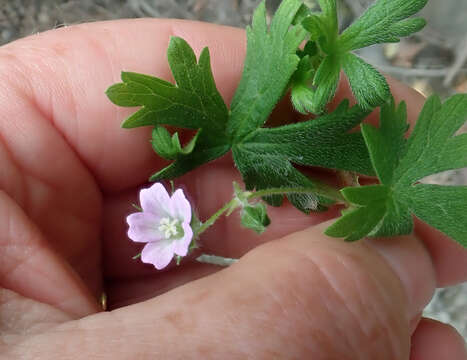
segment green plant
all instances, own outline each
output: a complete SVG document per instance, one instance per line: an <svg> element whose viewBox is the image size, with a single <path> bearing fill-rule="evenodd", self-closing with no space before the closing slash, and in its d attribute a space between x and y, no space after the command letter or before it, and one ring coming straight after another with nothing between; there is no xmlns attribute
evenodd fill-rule
<svg viewBox="0 0 467 360"><path fill-rule="evenodd" d="M235 198L219 211L209 226L221 215L242 207L242 224L261 233L270 222L263 203L251 203L250 199L260 197L272 206L281 206L284 196L300 211L321 211L336 203L347 205L342 217L325 232L329 235L352 241L368 236L394 236L412 232L412 213L467 247L467 187L417 184L419 180L431 174L467 166L467 135L454 135L467 118L467 95L455 95L442 104L437 96L428 99L413 132L407 141L404 137L408 129L405 103L395 105L385 78L374 68L351 51L378 43L394 42L423 28L425 20L411 17L424 7L428 0L378 0L355 22L339 34L336 0L318 0L321 12L312 12L299 0L284 0L271 22L267 25L265 2L261 3L254 13L252 26L247 28L247 53L242 77L230 107L226 106L216 87L211 70L209 51L205 47L198 60L189 44L180 38L172 37L168 50L168 58L175 84L151 76L122 72L122 82L109 87L107 94L111 101L120 106L142 107L122 124L124 128L153 126L153 148L161 156L174 162L151 176L150 181L159 181L178 177L231 151L246 188L243 192L236 187ZM337 189L303 173L299 167L315 166L358 174L377 176L380 184L365 186L356 186ZM289 96L297 111L318 116L307 121L270 128L264 126L273 109L284 96ZM342 69L358 103L352 107L345 100L332 112L327 112L326 107L335 93ZM177 131L172 135L165 126L195 130L196 134L186 146L181 146ZM381 107L381 119L379 127L361 123L375 107ZM361 125L361 132L352 130Z"/></svg>

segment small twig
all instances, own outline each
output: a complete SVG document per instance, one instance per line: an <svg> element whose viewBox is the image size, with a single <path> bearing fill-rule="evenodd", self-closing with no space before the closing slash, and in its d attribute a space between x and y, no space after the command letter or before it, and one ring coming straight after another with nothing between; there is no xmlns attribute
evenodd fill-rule
<svg viewBox="0 0 467 360"><path fill-rule="evenodd" d="M467 35L466 34L462 40L459 43L458 51L457 52L455 61L451 68L448 71L445 77L443 84L446 88L452 85L452 83L456 77L461 71L463 67L467 60Z"/></svg>
<svg viewBox="0 0 467 360"><path fill-rule="evenodd" d="M365 8L358 0L345 0L345 2L350 9L356 18L357 17L359 16L364 12Z"/></svg>
<svg viewBox="0 0 467 360"><path fill-rule="evenodd" d="M238 259L226 258L225 257L210 255L204 254L195 259L199 262L214 265L220 266L227 267L232 265L238 261Z"/></svg>
<svg viewBox="0 0 467 360"><path fill-rule="evenodd" d="M429 25L427 25L422 31L413 35L413 37L417 38L424 41L424 42L438 46L442 48L451 50L456 46L455 42L450 39L443 36L440 32Z"/></svg>
<svg viewBox="0 0 467 360"><path fill-rule="evenodd" d="M384 72L403 76L416 77L444 77L449 73L449 68L441 68L437 69L433 68L407 68L399 67L388 65L379 65L375 65L378 69ZM462 68L458 73L467 73L467 68Z"/></svg>

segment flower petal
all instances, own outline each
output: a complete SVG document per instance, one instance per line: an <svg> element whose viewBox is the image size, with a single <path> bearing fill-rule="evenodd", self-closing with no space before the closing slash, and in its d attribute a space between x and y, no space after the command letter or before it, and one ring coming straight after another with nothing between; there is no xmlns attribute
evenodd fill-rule
<svg viewBox="0 0 467 360"><path fill-rule="evenodd" d="M177 239L174 243L175 244L174 249L174 253L180 256L186 256L193 237L193 231L189 224L185 223L181 223L184 231L184 235L181 239Z"/></svg>
<svg viewBox="0 0 467 360"><path fill-rule="evenodd" d="M172 216L180 220L184 223L190 223L192 216L192 210L191 206L189 202L186 198L182 189L177 189L174 193L171 198L173 212Z"/></svg>
<svg viewBox="0 0 467 360"><path fill-rule="evenodd" d="M141 256L142 262L152 264L159 270L165 268L171 261L174 255L174 242L169 241L161 241L153 242L146 244L142 251Z"/></svg>
<svg viewBox="0 0 467 360"><path fill-rule="evenodd" d="M132 240L136 242L151 242L160 240L165 239L165 235L158 229L160 221L160 217L156 215L149 213L141 212L130 214L127 218L127 222L129 226L128 233L128 237Z"/></svg>
<svg viewBox="0 0 467 360"><path fill-rule="evenodd" d="M164 186L160 183L156 183L149 188L140 190L140 203L144 213L146 212L161 216L162 217L169 215L173 213L173 211L169 195Z"/></svg>

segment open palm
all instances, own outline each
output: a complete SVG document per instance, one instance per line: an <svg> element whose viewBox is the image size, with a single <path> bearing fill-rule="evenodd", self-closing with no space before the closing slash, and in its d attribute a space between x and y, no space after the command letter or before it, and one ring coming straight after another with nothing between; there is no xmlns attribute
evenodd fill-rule
<svg viewBox="0 0 467 360"><path fill-rule="evenodd" d="M104 95L105 88L118 80L120 71L126 70L152 74L171 80L164 52L171 34L185 38L197 52L206 45L211 48L214 76L226 101L233 95L241 70L245 46L242 30L183 22L139 20L89 24L53 31L13 43L0 49L0 286L0 314L5 321L0 324L1 352L6 358L89 358L90 354L99 354L100 358L150 358L151 353L163 358L222 356L230 350L235 359L251 353L263 358L303 358L303 354L320 354L318 345L327 343L317 336L329 318L315 318L311 327L301 309L323 296L307 290L306 283L331 292L330 279L339 276L320 273L319 265L328 266L349 280L356 274L365 280L365 268L383 266L382 275L391 284L384 292L372 281L363 282L363 289L378 303L375 311L384 314L379 320L368 320L374 328L384 327L394 338L375 335L378 342L389 349L388 360L408 351L408 341L414 329L409 325L432 294L435 283L435 272L441 284L461 281L467 276L465 268L456 270L441 258L433 256L434 268L420 241L413 239L413 257L432 273L406 300L388 306L383 300L387 291L400 300L407 297L388 265L381 265L381 256L364 244L348 249L339 241L326 240L317 226L249 254L239 265L196 282L191 281L214 272L216 268L192 262L160 272L131 258L142 248L127 239L124 217L134 211L131 205L150 174L165 164L150 150L148 129L125 131L118 126L130 111L113 106ZM288 206L270 210L273 224L261 238L239 226L239 221L222 221L203 236L204 251L226 256L239 257L258 245L319 223L333 216L332 212L308 217ZM198 207L202 218L208 216L230 198L232 179L240 180L229 158L225 158L201 168L179 180ZM432 255L441 245L458 264L467 264L467 254L419 225ZM100 295L107 293L110 308L120 310L100 314ZM415 308L407 322L394 320L407 306ZM359 342L326 349L344 355ZM293 346L281 354L281 343L288 344L292 335L298 336ZM411 94L413 111L418 111L422 100ZM269 342L258 338L266 328L273 333ZM236 337L246 348L219 340ZM347 253L365 261L348 262L343 254ZM163 296L153 297L185 283L190 283ZM301 337L314 335L318 340L300 342ZM352 315L347 319L340 320L352 327ZM174 348L174 342L183 341L183 347ZM280 116L294 116L285 109ZM401 87L399 97L409 92ZM241 340L254 337L251 343ZM335 250L340 256L329 255Z"/></svg>

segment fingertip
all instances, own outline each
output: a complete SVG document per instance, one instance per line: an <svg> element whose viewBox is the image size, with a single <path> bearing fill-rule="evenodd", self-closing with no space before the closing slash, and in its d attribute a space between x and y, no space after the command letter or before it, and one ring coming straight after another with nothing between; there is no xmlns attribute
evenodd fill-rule
<svg viewBox="0 0 467 360"><path fill-rule="evenodd" d="M418 219L415 219L415 230L419 237L424 241L425 245L429 252L436 272L437 280L437 287L444 287L467 281L467 250L444 234L424 223Z"/></svg>
<svg viewBox="0 0 467 360"><path fill-rule="evenodd" d="M452 326L430 319L425 318L420 321L418 328L412 336L411 347L411 353L410 360L467 360L467 353L465 341L460 335Z"/></svg>

